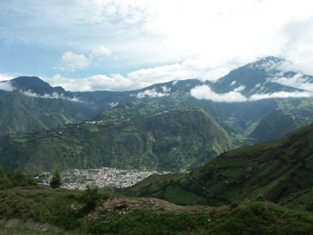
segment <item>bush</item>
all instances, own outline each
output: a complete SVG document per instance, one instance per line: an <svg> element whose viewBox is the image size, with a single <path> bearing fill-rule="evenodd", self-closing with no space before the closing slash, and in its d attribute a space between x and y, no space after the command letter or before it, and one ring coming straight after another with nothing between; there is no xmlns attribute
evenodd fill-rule
<svg viewBox="0 0 313 235"><path fill-rule="evenodd" d="M82 202L85 204L85 208L89 210L94 209L97 205L101 199L101 194L100 194L98 186L88 184L86 187L85 191L83 193L82 198Z"/></svg>
<svg viewBox="0 0 313 235"><path fill-rule="evenodd" d="M62 184L61 178L59 170L55 170L53 173L53 175L52 179L50 183L51 188L57 188L61 186Z"/></svg>
<svg viewBox="0 0 313 235"><path fill-rule="evenodd" d="M14 171L7 169L1 169L0 167L0 189L6 189L21 186L36 186L37 184L36 180L30 177L25 175L22 171Z"/></svg>

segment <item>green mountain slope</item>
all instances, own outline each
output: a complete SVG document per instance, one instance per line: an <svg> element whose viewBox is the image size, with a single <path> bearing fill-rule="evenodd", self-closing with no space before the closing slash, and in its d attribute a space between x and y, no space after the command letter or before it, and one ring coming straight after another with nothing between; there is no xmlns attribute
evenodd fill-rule
<svg viewBox="0 0 313 235"><path fill-rule="evenodd" d="M153 196L171 201L171 202L205 204L216 206L233 203L234 201L254 198L262 193L266 199L273 202L287 205L291 207L298 206L302 203L303 206L312 202L313 188L313 179L311 175L313 168L313 124L303 127L287 135L280 139L270 142L238 148L224 153L189 174L181 174L174 177L154 176L147 179L127 190L133 195L146 196ZM186 199L181 195L188 195L188 200Z"/></svg>
<svg viewBox="0 0 313 235"><path fill-rule="evenodd" d="M54 127L87 119L89 119L95 115L87 106L79 102L74 102L61 99L57 99L39 98L26 96L16 92L14 92L0 97L0 135L8 133L27 132L27 131L36 130L43 128Z"/></svg>
<svg viewBox="0 0 313 235"><path fill-rule="evenodd" d="M232 140L234 146L238 147L245 145L274 140L296 129L313 121L312 115L313 111L313 100L309 98L297 99L292 98L280 99L267 99L250 102L230 103L220 103L209 101L198 100L191 97L188 93L183 93L178 91L170 96L148 99L136 99L119 105L113 109L104 112L94 119L97 120L116 118L122 116L130 118L135 117L139 115L144 116L149 116L175 109L198 106L202 107L209 111L215 118L218 123L225 129Z"/></svg>
<svg viewBox="0 0 313 235"><path fill-rule="evenodd" d="M103 166L127 169L131 168L144 169L153 169L169 171L177 171L201 165L221 153L232 148L232 143L225 130L216 122L212 116L201 108L191 108L183 110L170 111L148 117L137 116L132 118L124 116L76 124L71 124L53 129L21 134L0 136L0 165L14 169L20 169L29 174L35 174L57 168L65 169L70 168L95 168Z"/></svg>
<svg viewBox="0 0 313 235"><path fill-rule="evenodd" d="M215 116L216 120L224 127L232 139L234 146L238 147L246 145L269 141L279 138L296 129L313 122L312 114L313 112L313 100L310 98L287 98L283 99L267 99L256 101L237 103L217 103L204 101L199 104L204 107Z"/></svg>
<svg viewBox="0 0 313 235"><path fill-rule="evenodd" d="M286 134L296 129L313 121L312 116L313 109L312 108L312 99L294 99L290 98L288 99L279 99L275 100L276 107L269 112L265 113L267 114L259 120L258 124L249 136L259 141L256 142L262 142L274 140L281 137Z"/></svg>

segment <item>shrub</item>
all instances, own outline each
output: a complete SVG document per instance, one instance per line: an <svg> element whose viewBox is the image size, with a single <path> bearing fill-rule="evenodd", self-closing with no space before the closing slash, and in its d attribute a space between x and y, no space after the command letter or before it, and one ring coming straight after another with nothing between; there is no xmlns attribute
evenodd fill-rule
<svg viewBox="0 0 313 235"><path fill-rule="evenodd" d="M14 171L7 169L1 169L0 167L0 189L6 189L21 186L36 186L37 184L36 180L30 177L25 175L22 171Z"/></svg>
<svg viewBox="0 0 313 235"><path fill-rule="evenodd" d="M53 175L52 179L50 183L51 188L57 188L61 186L62 184L61 178L59 170L55 170L53 173Z"/></svg>
<svg viewBox="0 0 313 235"><path fill-rule="evenodd" d="M101 199L101 194L100 194L98 186L88 184L86 187L85 191L83 193L82 198L82 202L85 204L85 208L89 210L94 209L97 205Z"/></svg>

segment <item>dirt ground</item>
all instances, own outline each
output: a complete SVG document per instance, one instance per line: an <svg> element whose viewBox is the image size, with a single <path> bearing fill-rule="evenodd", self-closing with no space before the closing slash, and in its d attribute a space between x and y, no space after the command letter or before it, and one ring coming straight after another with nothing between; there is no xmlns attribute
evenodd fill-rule
<svg viewBox="0 0 313 235"><path fill-rule="evenodd" d="M201 206L181 206L173 204L163 200L152 198L141 198L137 199L123 198L116 198L112 199L109 199L105 202L96 208L84 218L84 221L87 222L91 219L95 219L102 215L103 215L103 211L106 211L105 215L109 218L113 218L118 215L126 214L130 211L136 209L151 209L155 211L163 212L167 211L188 212L193 212L202 211L209 208Z"/></svg>

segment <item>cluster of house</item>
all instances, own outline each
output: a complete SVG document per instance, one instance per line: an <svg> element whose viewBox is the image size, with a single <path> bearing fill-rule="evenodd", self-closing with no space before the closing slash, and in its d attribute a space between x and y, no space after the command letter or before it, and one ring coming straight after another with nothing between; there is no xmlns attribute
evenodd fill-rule
<svg viewBox="0 0 313 235"><path fill-rule="evenodd" d="M297 120L295 119L299 120L301 119L310 120L308 119L310 118L299 115L293 115L291 116L293 120Z"/></svg>
<svg viewBox="0 0 313 235"><path fill-rule="evenodd" d="M103 122L103 120L99 120L101 121L85 121L86 124L98 124Z"/></svg>
<svg viewBox="0 0 313 235"><path fill-rule="evenodd" d="M141 181L151 175L156 174L166 174L170 172L164 172L160 173L156 171L150 171L128 170L124 170L113 168L103 167L99 169L86 169L78 170L80 169L75 169L61 173L62 185L63 188L85 190L87 184L96 185L100 188L104 188L108 187L115 188L123 188L130 187L135 184ZM49 184L52 178L52 173L48 172L40 174L39 178L42 179L43 184Z"/></svg>

